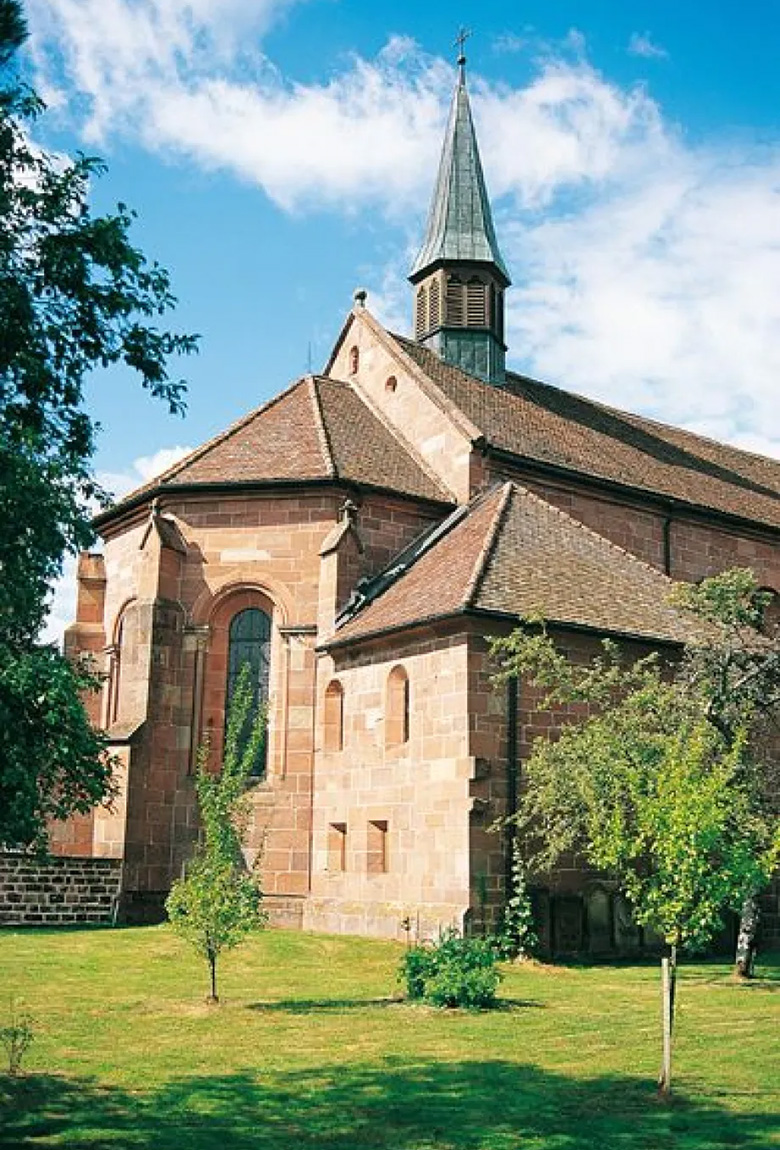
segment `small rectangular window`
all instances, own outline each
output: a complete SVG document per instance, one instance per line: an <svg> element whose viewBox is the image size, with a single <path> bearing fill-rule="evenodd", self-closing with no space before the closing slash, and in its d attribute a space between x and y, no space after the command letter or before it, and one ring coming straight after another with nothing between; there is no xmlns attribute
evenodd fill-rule
<svg viewBox="0 0 780 1150"><path fill-rule="evenodd" d="M368 822L367 851L367 873L372 874L386 873L388 869L388 851L387 847L388 829L388 824L386 820L373 820Z"/></svg>
<svg viewBox="0 0 780 1150"><path fill-rule="evenodd" d="M344 872L346 868L347 823L330 823L328 830L328 870L337 873Z"/></svg>

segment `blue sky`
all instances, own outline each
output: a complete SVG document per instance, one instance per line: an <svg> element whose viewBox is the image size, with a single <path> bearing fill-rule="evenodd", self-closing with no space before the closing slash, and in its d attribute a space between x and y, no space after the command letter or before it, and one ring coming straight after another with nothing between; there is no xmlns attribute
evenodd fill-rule
<svg viewBox="0 0 780 1150"><path fill-rule="evenodd" d="M27 0L35 81L50 105L39 134L52 147L101 153L110 171L94 188L95 206L108 210L120 198L138 209L137 242L170 269L180 304L172 324L202 335L201 354L180 366L190 385L188 416L176 421L119 372L92 380L88 404L103 426L95 465L118 493L147 477L177 447L194 446L307 370L323 365L358 285L369 288L369 307L390 326L408 328L409 304L405 274L420 240L454 78L452 41L459 24L469 27L469 85L499 237L515 283L509 314L510 364L554 383L761 451L780 455L780 68L780 6L772 0L715 0L707 5L616 1L427 4L310 0Z"/></svg>

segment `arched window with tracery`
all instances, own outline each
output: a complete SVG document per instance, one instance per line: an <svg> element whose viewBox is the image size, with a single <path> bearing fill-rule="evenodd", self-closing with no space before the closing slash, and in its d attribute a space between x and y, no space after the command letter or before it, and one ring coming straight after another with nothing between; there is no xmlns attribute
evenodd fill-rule
<svg viewBox="0 0 780 1150"><path fill-rule="evenodd" d="M331 752L337 752L343 750L344 740L344 691L341 683L334 679L328 685L325 692L324 705L324 750Z"/></svg>
<svg viewBox="0 0 780 1150"><path fill-rule="evenodd" d="M243 668L247 666L252 690L253 705L240 733L239 748L244 750L250 737L253 720L258 708L267 709L269 697L271 641L271 617L259 607L247 607L233 616L230 622L228 634L227 682L225 696L225 721L227 726L230 709ZM265 738L252 766L251 774L256 777L265 773L267 755L267 738Z"/></svg>
<svg viewBox="0 0 780 1150"><path fill-rule="evenodd" d="M399 746L408 743L410 732L410 686L407 672L403 666L398 665L392 669L388 677L385 720L385 739L387 747Z"/></svg>

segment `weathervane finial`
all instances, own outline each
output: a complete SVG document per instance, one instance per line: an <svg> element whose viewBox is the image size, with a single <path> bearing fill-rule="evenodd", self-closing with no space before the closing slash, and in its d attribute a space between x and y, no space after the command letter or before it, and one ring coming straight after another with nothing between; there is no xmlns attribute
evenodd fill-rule
<svg viewBox="0 0 780 1150"><path fill-rule="evenodd" d="M455 40L453 46L458 49L457 63L460 70L461 79L464 77L466 60L465 51L465 46L466 40L472 35L471 31L461 26Z"/></svg>

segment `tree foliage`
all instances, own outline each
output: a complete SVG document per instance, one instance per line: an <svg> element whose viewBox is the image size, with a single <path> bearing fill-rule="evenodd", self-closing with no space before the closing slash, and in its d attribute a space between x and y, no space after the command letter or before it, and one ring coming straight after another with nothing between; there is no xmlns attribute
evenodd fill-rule
<svg viewBox="0 0 780 1150"><path fill-rule="evenodd" d="M184 877L174 885L165 905L173 928L207 961L210 974L211 1000L218 1001L217 982L217 962L222 951L236 946L251 932L262 927L267 919L261 908L262 895L255 879L246 869L240 847L248 816L246 786L265 735L265 716L260 708L252 717L253 695L249 666L244 665L231 703L222 771L214 772L209 769L210 748L207 744L201 748L196 782L202 825L202 839ZM247 741L241 737L249 719L250 735Z"/></svg>
<svg viewBox="0 0 780 1150"><path fill-rule="evenodd" d="M100 160L80 154L71 160L40 147L32 138L45 107L33 91L21 81L14 65L27 32L18 0L0 0L0 713L4 722L0 759L0 794L17 796L14 802L0 804L0 844L22 845L45 840L45 818L53 812L64 815L106 797L111 786L100 740L91 733L78 694L95 682L83 668L70 670L58 654L35 645L46 615L50 582L60 574L64 554L82 549L92 541L88 508L105 499L92 474L95 426L83 407L85 379L93 370L122 364L136 372L144 386L176 412L183 409L183 384L168 377L169 357L195 350L195 337L162 331L156 323L175 304L166 270L145 258L129 239L133 213L123 204L112 215L96 216L89 206L89 184L104 171Z"/></svg>
<svg viewBox="0 0 780 1150"><path fill-rule="evenodd" d="M777 777L777 739L771 733L780 697L780 663L777 635L767 634L765 613L770 601L749 571L735 570L674 590L674 604L698 618L697 637L678 659L664 664L656 653L633 661L624 659L615 643L604 641L600 654L585 666L568 660L536 618L492 646L502 677L521 677L540 690L539 709L556 708L564 723L557 737L537 739L525 767L525 784L516 821L534 870L547 871L572 853L613 877L632 906L637 921L661 934L671 948L670 978L665 977L664 1056L659 1088L665 1097L670 1091L677 948L704 947L722 925L725 910L753 909L756 893L770 880L780 861Z"/></svg>
<svg viewBox="0 0 780 1150"><path fill-rule="evenodd" d="M536 870L551 870L565 854L579 853L594 867L614 875L634 909L637 921L658 931L672 946L702 947L720 926L726 908L738 909L747 892L767 880L777 860L780 842L775 821L758 799L744 731L727 741L704 717L701 702L682 679L671 677L655 654L627 664L613 642L604 642L601 654L586 667L572 664L543 630L516 633L494 645L505 674L521 674L544 690L541 707L580 704L584 717L565 724L557 740L538 739L525 766L525 787L517 820Z"/></svg>

